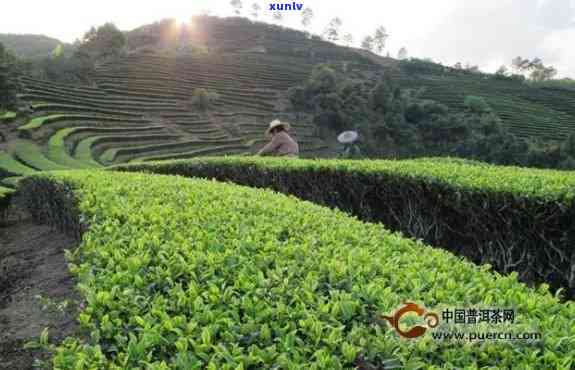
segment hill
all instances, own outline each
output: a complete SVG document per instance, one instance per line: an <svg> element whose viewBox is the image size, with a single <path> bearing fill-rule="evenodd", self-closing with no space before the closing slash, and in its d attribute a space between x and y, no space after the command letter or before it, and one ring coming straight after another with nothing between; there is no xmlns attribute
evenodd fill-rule
<svg viewBox="0 0 575 370"><path fill-rule="evenodd" d="M381 57L364 50L357 50L357 52L369 59L372 63L380 65L401 88L424 89L423 98L438 101L446 105L453 111L463 111L465 97L471 95L483 97L512 132L517 136L529 138L540 138L546 140L563 140L570 134L575 132L575 91L567 79L532 85L521 80L484 73L475 73L444 66L436 63L416 59L400 61L395 59Z"/></svg>
<svg viewBox="0 0 575 370"><path fill-rule="evenodd" d="M36 59L50 56L53 50L59 45L64 45L64 51L70 51L72 45L63 42L57 39L43 35L23 34L0 34L0 41L6 48L19 57L29 59Z"/></svg>
<svg viewBox="0 0 575 370"><path fill-rule="evenodd" d="M96 167L131 161L256 152L266 140L262 133L270 119L282 117L292 121L304 157L329 156L333 151L329 139L319 137L309 115L291 111L286 94L288 89L305 81L316 64L328 62L337 65L351 78L373 81L386 74L403 88L426 88L423 97L444 103L453 111L464 110L463 101L467 95L483 96L507 126L518 136L560 140L575 130L575 92L553 88L538 88L517 81L496 79L493 75L467 73L431 63L423 68L418 63L380 57L370 52L336 45L304 32L239 18L196 17L190 26L182 27L173 22L163 21L126 32L127 50L120 58L97 64L89 86L66 85L25 77L20 80L23 90L20 98L34 107L34 113L1 120L0 129L4 142L0 142L0 176L4 177L50 169ZM191 104L194 91L200 88L220 96L206 113ZM46 49L59 41L40 37L32 40L45 40Z"/></svg>
<svg viewBox="0 0 575 370"><path fill-rule="evenodd" d="M465 97L471 95L480 96L484 98L513 133L522 137L537 137L550 140L562 140L575 131L575 91L554 87L533 87L523 82L510 79L499 79L492 75L477 73L468 73L449 68L437 68L425 70L415 70L409 67L409 63L400 63L401 68L392 70L392 75L401 86L411 88L426 88L424 98L436 100L447 105L452 109L462 110Z"/></svg>

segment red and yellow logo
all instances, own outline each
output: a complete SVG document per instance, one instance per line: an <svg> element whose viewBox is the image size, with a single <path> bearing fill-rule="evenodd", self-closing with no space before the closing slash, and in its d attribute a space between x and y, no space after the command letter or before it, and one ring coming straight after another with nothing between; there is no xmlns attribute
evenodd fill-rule
<svg viewBox="0 0 575 370"><path fill-rule="evenodd" d="M389 323L396 331L399 335L405 338L416 338L424 335L428 328L435 328L439 323L439 319L438 315L432 312L428 312L422 307L415 303L406 302L403 307L398 310L391 316L386 316L382 315L382 318L389 322ZM415 313L424 319L428 327L418 325L406 330L401 330L400 326L400 322L403 316L410 313Z"/></svg>

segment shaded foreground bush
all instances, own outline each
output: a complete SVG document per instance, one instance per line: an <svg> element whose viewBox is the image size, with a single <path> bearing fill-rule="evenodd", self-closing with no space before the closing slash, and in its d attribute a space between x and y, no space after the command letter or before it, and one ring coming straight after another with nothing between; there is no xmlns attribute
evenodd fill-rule
<svg viewBox="0 0 575 370"><path fill-rule="evenodd" d="M336 207L368 221L378 221L390 228L467 257L476 262L492 264L498 271L505 273L517 271L521 280L531 282L547 282L555 289L564 287L568 298L575 295L575 211L574 203L575 187L575 173L557 171L493 166L479 162L450 159L425 159L398 161L287 160L268 158L222 157L140 164L119 165L116 169L126 171L147 171L156 173L211 178L257 187L267 187L327 206Z"/></svg>
<svg viewBox="0 0 575 370"><path fill-rule="evenodd" d="M13 195L14 191L11 189L0 186L0 221L5 218L8 212L8 208L10 207L11 199Z"/></svg>
<svg viewBox="0 0 575 370"><path fill-rule="evenodd" d="M80 171L28 177L21 184L21 193L36 218L84 234L80 247L69 255L71 271L76 275L86 304L78 319L91 338L86 342L71 337L58 347L52 361L54 368L241 369L254 368L309 369L372 368L383 368L384 361L393 360L409 368L570 368L575 357L574 303L562 304L543 289L535 291L516 281L516 276L505 277L384 229L381 225L361 222L340 212L272 192L203 180L189 180L178 177L96 171ZM472 345L435 341L427 336L417 340L400 340L379 316L390 312L407 300L436 307L440 305L515 308L517 329L541 331L544 340L530 344L491 343Z"/></svg>

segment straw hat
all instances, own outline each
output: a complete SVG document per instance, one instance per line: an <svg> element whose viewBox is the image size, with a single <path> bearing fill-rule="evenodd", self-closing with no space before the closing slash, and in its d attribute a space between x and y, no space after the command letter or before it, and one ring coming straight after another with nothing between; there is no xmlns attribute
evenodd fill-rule
<svg viewBox="0 0 575 370"><path fill-rule="evenodd" d="M288 131L290 128L290 124L287 122L283 122L277 119L270 122L270 123L268 128L265 133L268 137L269 136L271 131L275 128L283 126L286 131Z"/></svg>
<svg viewBox="0 0 575 370"><path fill-rule="evenodd" d="M359 134L355 131L345 131L338 135L337 140L342 144L349 144L355 142L358 138Z"/></svg>

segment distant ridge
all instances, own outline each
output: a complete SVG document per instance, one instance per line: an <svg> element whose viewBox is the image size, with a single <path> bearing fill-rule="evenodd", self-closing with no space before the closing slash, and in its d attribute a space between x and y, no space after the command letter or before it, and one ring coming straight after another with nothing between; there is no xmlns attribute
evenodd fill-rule
<svg viewBox="0 0 575 370"><path fill-rule="evenodd" d="M50 56L52 51L59 45L62 44L65 51L69 51L72 47L72 45L63 42L57 39L43 35L29 34L0 34L0 42L9 50L18 56L24 58L28 58L35 59Z"/></svg>

